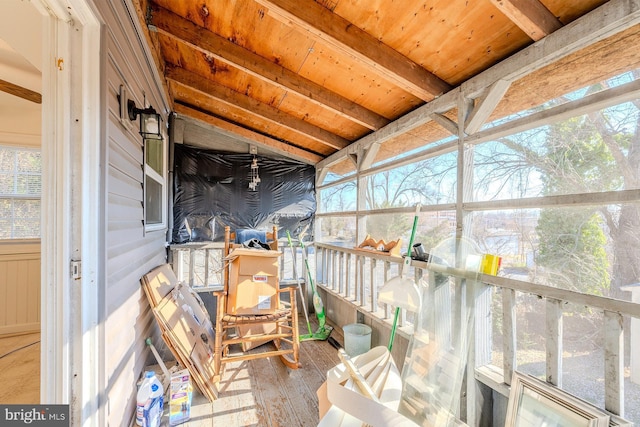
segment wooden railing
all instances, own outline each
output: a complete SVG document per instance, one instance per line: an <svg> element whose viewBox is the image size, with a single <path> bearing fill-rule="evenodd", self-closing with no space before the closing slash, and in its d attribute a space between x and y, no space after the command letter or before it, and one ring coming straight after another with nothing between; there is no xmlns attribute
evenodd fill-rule
<svg viewBox="0 0 640 427"><path fill-rule="evenodd" d="M217 289L223 284L222 274L224 265L223 255L224 247L224 242L192 242L194 243L176 244L170 246L170 262L179 281L189 284L193 288L204 292ZM278 249L281 253L280 262L280 280L295 280L293 272L292 252L286 240L280 239L278 243ZM295 270L301 283L306 281L307 274L302 255L302 251L297 240L292 241L295 257ZM309 258L309 249L314 245L305 243L305 255ZM315 260L312 256L309 260L313 269Z"/></svg>
<svg viewBox="0 0 640 427"><path fill-rule="evenodd" d="M433 298L448 298L445 294L438 296L433 278L437 273L448 276L457 283L472 280L481 284L480 289L473 294L474 301L470 306L475 315L469 360L467 374L507 397L512 373L518 366L516 360L518 349L516 343L517 320L516 315L516 298L522 294L531 294L543 299L545 305L546 379L549 383L562 387L563 373L563 307L569 303L602 313L600 327L604 337L604 408L613 414L624 416L624 329L628 318L640 319L640 304L632 302L581 293L510 278L477 273L414 260L411 264L411 271L404 273L413 275L417 281L423 277ZM387 320L391 313L391 308L377 303L377 289L390 278L398 274L401 258L322 243L316 243L317 277L318 285L327 289L356 305L360 309ZM502 366L490 368L492 348L492 323L491 316L499 316L502 320ZM467 405L467 423L474 426L479 415L474 413L473 405ZM459 301L469 297L468 293L457 292L451 305L459 307L466 302ZM492 308L492 294L498 291L502 298L502 306ZM411 314L403 313L400 318L401 324L411 327ZM439 324L448 324L451 332L464 325L456 324L455 318ZM468 399L474 400L474 387L467 387ZM449 311L427 314L431 316L451 316Z"/></svg>
<svg viewBox="0 0 640 427"><path fill-rule="evenodd" d="M440 333L451 334L466 326L459 316L445 308L449 306L460 308L469 300L476 319L473 323L467 374L501 394L508 396L511 376L518 367L516 337L518 326L516 315L516 299L526 294L537 296L544 301L545 308L546 380L562 388L563 374L563 307L569 303L602 313L600 327L604 336L604 358L605 408L611 413L624 416L624 334L628 319L640 319L640 304L561 289L506 277L487 275L413 260L407 275L430 286L429 295L437 302L435 311L429 314ZM315 255L309 259L316 284L347 300L359 309L388 322L394 308L378 303L378 289L391 278L399 275L402 258L322 243L316 243L305 247L308 257L310 247L315 248ZM170 246L171 262L179 279L202 291L214 290L222 284L223 243L190 243ZM470 280L483 284L472 295L464 292L449 293L445 288L436 289L434 278L437 274L448 276L457 284ZM492 317L499 316L502 320L502 367L490 365L492 353ZM286 241L279 241L281 279L294 280L291 251ZM300 280L305 281L307 274L300 249L294 241L296 271ZM410 333L414 314L401 310L398 326ZM470 426L479 415L473 413L472 405L467 405L467 421ZM492 309L492 297L497 292L501 297L501 305ZM468 386L467 399L475 399L475 387ZM437 319L445 316L452 316L445 322Z"/></svg>

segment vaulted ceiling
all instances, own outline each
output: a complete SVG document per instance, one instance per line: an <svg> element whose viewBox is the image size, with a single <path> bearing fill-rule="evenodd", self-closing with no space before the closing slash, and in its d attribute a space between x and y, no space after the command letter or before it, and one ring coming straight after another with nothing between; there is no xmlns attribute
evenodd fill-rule
<svg viewBox="0 0 640 427"><path fill-rule="evenodd" d="M235 151L249 143L256 144L258 148L314 164L455 88L501 61L604 4L604 0L434 0L413 1L396 0L135 0L136 6L173 110L184 121L182 131L193 124L216 132L207 133L213 147ZM447 116L444 111L438 120L441 129L447 126ZM526 90L518 96L527 97Z"/></svg>

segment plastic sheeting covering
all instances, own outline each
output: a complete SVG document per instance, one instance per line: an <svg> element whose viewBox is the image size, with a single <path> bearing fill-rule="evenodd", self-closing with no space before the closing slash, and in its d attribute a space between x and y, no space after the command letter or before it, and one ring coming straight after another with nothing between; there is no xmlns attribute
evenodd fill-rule
<svg viewBox="0 0 640 427"><path fill-rule="evenodd" d="M475 320L475 311L462 301L474 301L477 290L482 284L478 281L481 258L474 242L468 239L457 239L452 238L444 241L429 252L434 255L430 262L428 283L422 280L420 288L422 292L422 308L415 325L413 334L410 340L402 375L403 390L398 412L423 427L455 427L467 425L457 418L470 342L470 336ZM453 270L464 278L456 280L446 274L449 269Z"/></svg>
<svg viewBox="0 0 640 427"><path fill-rule="evenodd" d="M224 239L224 227L228 225L232 230L244 229L270 230L274 224L284 234L288 229L293 235L297 235L297 231L311 222L316 209L315 190L315 167L301 163L257 156L260 181L255 191L250 190L251 166L254 156L250 154L229 154L198 149L182 145L175 145L174 190L174 224L172 236L173 243L220 241Z"/></svg>

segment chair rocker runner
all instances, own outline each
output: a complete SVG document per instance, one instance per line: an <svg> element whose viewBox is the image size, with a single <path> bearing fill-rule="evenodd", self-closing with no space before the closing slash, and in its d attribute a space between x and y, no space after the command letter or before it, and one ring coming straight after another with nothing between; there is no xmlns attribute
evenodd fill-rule
<svg viewBox="0 0 640 427"><path fill-rule="evenodd" d="M278 277L279 271L277 244L277 228L273 228L273 239L269 244L271 250L250 249L242 248L241 244L232 243L230 227L226 226L225 231L224 259L226 263L223 274L223 290L213 293L217 298L214 353L215 372L221 378L225 364L229 362L275 356L279 356L283 363L291 369L299 369L299 338L295 286L280 289ZM267 351L248 351L253 347L270 341L274 342L275 350ZM241 345L243 354L231 354L230 349L231 345ZM288 293L290 303L286 303L279 298L282 293Z"/></svg>

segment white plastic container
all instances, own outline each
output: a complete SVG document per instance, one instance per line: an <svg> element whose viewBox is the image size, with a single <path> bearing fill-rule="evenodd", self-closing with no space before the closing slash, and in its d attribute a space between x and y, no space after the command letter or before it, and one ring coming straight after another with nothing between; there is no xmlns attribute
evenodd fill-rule
<svg viewBox="0 0 640 427"><path fill-rule="evenodd" d="M347 354L352 357L362 354L370 350L371 346L371 337L372 329L368 325L357 323L344 325L343 329L345 344L344 348Z"/></svg>
<svg viewBox="0 0 640 427"><path fill-rule="evenodd" d="M160 425L163 413L163 400L164 390L162 384L153 371L146 371L144 379L138 390L137 396L136 419L136 424L146 427L159 427Z"/></svg>

